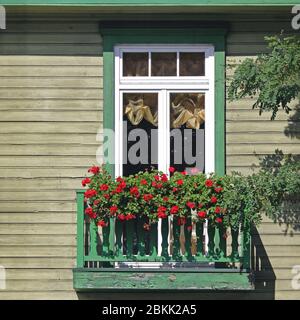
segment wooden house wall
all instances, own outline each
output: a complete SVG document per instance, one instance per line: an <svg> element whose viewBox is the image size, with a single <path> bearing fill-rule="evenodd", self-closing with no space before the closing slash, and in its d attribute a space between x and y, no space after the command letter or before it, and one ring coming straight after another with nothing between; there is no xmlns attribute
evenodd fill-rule
<svg viewBox="0 0 300 320"><path fill-rule="evenodd" d="M25 20L21 18L7 21L7 30L0 32L0 262L7 270L7 289L0 291L0 299L68 299L110 297L119 297L112 294L99 295L87 294L77 295L73 290L72 269L75 265L76 249L76 218L75 189L81 188L80 182L88 167L96 162L95 152L101 153L101 134L96 135L102 128L103 90L102 71L102 42L96 18L64 19L58 20L54 18L48 19ZM251 99L226 104L226 161L227 171L237 170L246 173L251 172L252 164L258 165L257 155L273 154L276 147L286 153L300 154L299 128L295 112L288 116L280 112L276 121L270 122L269 115L258 116L258 112L251 110ZM250 293L215 293L187 294L184 298L237 298L246 299L255 298L300 299L300 292L291 288L292 267L300 262L300 232L284 235L284 228L266 219L255 237L263 257L261 262L265 269L258 274L257 291ZM282 24L289 25L288 21L279 24L277 20L265 21L244 21L237 19L230 24L227 48L227 75L232 74L231 64L235 64L246 56L253 56L265 50L263 35L279 32ZM171 297L160 292L154 297ZM173 298L181 298L181 294L174 294ZM142 297L133 293L130 298Z"/></svg>

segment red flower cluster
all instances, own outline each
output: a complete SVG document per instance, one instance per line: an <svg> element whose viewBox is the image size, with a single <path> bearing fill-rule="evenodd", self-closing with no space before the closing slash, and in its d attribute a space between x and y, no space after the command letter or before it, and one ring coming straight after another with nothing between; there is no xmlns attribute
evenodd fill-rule
<svg viewBox="0 0 300 320"><path fill-rule="evenodd" d="M214 183L211 179L207 179L205 183L205 186L208 187L208 188L213 186L214 184Z"/></svg>
<svg viewBox="0 0 300 320"><path fill-rule="evenodd" d="M89 173L93 173L95 175L99 173L100 172L100 168L98 166L94 166L89 169L88 170Z"/></svg>
<svg viewBox="0 0 300 320"><path fill-rule="evenodd" d="M179 209L180 208L176 205L174 206L172 206L170 210L170 213L174 215L178 213Z"/></svg>
<svg viewBox="0 0 300 320"><path fill-rule="evenodd" d="M151 201L153 199L153 195L151 194L145 194L143 197L143 199L147 202Z"/></svg>
<svg viewBox="0 0 300 320"><path fill-rule="evenodd" d="M158 207L157 214L158 218L164 219L167 218L167 213L166 215L167 208L163 206L159 206L161 207Z"/></svg>
<svg viewBox="0 0 300 320"><path fill-rule="evenodd" d="M96 219L97 217L96 213L95 213L91 207L87 207L85 210L85 214L87 215L92 219Z"/></svg>
<svg viewBox="0 0 300 320"><path fill-rule="evenodd" d="M126 215L124 214L120 214L118 215L118 219L121 221L128 221L136 218L136 216L130 213Z"/></svg>
<svg viewBox="0 0 300 320"><path fill-rule="evenodd" d="M93 197L97 195L97 191L93 189L91 189L87 190L84 194L85 198L86 198L88 199Z"/></svg>
<svg viewBox="0 0 300 320"><path fill-rule="evenodd" d="M91 179L90 178L86 178L82 180L82 186L84 187L91 182Z"/></svg>

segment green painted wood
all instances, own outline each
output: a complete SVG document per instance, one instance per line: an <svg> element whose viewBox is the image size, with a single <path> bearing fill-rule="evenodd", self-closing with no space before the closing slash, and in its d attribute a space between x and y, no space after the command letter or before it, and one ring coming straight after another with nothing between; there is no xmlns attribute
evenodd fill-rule
<svg viewBox="0 0 300 320"><path fill-rule="evenodd" d="M137 227L138 245L138 255L141 257L145 256L146 251L146 245L145 240L146 232L144 228L144 224L146 223L146 217L144 216L138 216L137 223Z"/></svg>
<svg viewBox="0 0 300 320"><path fill-rule="evenodd" d="M196 257L203 256L204 251L203 234L203 223L201 222L197 222L196 224L196 228L197 246L196 245L197 249Z"/></svg>
<svg viewBox="0 0 300 320"><path fill-rule="evenodd" d="M180 225L179 227L178 222L177 218L174 218L173 221L173 252L172 256L174 260L180 261L181 254L180 251Z"/></svg>
<svg viewBox="0 0 300 320"><path fill-rule="evenodd" d="M185 256L190 262L192 259L192 255L191 248L192 250L191 241L191 230L188 228L191 227L191 218L188 218L186 224L185 223L184 228L185 246Z"/></svg>
<svg viewBox="0 0 300 320"><path fill-rule="evenodd" d="M224 226L220 226L218 227L219 243L219 256L222 258L227 256L227 245L226 236L227 238L226 232L226 228L222 227Z"/></svg>
<svg viewBox="0 0 300 320"><path fill-rule="evenodd" d="M115 229L115 225L116 219L114 218L110 218L109 221L109 254L112 255L114 254L115 250L115 233L116 235Z"/></svg>
<svg viewBox="0 0 300 320"><path fill-rule="evenodd" d="M161 255L167 259L169 259L169 251L168 253L169 243L168 239L169 231L169 220L167 219L162 219L162 225L161 229L162 237L162 241L161 245L162 249L162 253Z"/></svg>
<svg viewBox="0 0 300 320"><path fill-rule="evenodd" d="M180 272L173 270L161 270L157 271L151 270L135 270L129 269L121 271L113 271L105 269L91 271L79 269L73 269L73 275L74 287L76 291L102 290L106 291L113 290L141 290L145 291L152 290L190 290L194 291L201 290L252 290L253 288L249 281L247 273L233 272L200 272L194 269L182 270L185 272Z"/></svg>
<svg viewBox="0 0 300 320"><path fill-rule="evenodd" d="M77 267L79 268L84 266L84 194L85 190L79 190L76 192L77 196L76 195L77 203Z"/></svg>
<svg viewBox="0 0 300 320"><path fill-rule="evenodd" d="M17 0L1 0L0 4L5 5L25 5L30 6L32 5L55 6L59 5L64 6L68 5L77 6L105 6L109 7L122 6L188 6L254 6L287 6L296 4L294 0L235 0L212 0L214 1L206 0L187 0L183 2L182 0L149 0L151 1L143 0L89 0L88 2L84 0Z"/></svg>
<svg viewBox="0 0 300 320"><path fill-rule="evenodd" d="M97 258L98 255L97 250L98 241L97 240L98 232L98 228L94 221L92 220L90 220L90 226L89 230L90 242L89 251L89 255L95 258Z"/></svg>
<svg viewBox="0 0 300 320"><path fill-rule="evenodd" d="M104 91L104 128L109 130L114 128L114 46L117 44L170 44L193 44L210 43L214 45L215 49L215 112L216 116L215 123L215 172L220 175L225 173L225 83L225 38L227 31L225 27L203 28L196 27L176 28L163 27L154 29L143 27L135 28L131 27L117 28L114 24L106 25L102 22L101 31L103 37ZM113 175L114 169L111 158L105 157L108 169ZM111 151L108 154L113 155L114 146L110 144Z"/></svg>
<svg viewBox="0 0 300 320"><path fill-rule="evenodd" d="M110 241L110 225L106 226L108 227L103 227L102 230L103 239L102 250L102 255L105 256L109 255Z"/></svg>
<svg viewBox="0 0 300 320"><path fill-rule="evenodd" d="M155 254L142 256L136 255L132 255L129 259L129 257L123 255L118 257L114 256L105 256L101 255L97 256L84 256L84 261L87 262L125 262L123 261L131 262L135 261L142 262L165 262L166 258L161 256L157 256L157 250L155 247ZM210 257L200 256L198 257L194 256L192 261L199 264L199 266L204 263L211 262L229 263L234 261L230 257L226 258L222 258L214 256ZM191 262L191 260L184 256L179 255L175 259L173 256L168 258L168 262ZM241 260L236 260L237 263Z"/></svg>
<svg viewBox="0 0 300 320"><path fill-rule="evenodd" d="M232 239L231 250L232 250L231 254L231 258L234 260L235 260L239 258L239 254L238 250L239 246L238 237L239 239L239 230L234 230L236 229L231 228L231 235Z"/></svg>
<svg viewBox="0 0 300 320"><path fill-rule="evenodd" d="M243 234L242 249L243 254L242 267L247 270L251 269L250 268L251 256L251 228L249 223L245 222L243 230Z"/></svg>
<svg viewBox="0 0 300 320"><path fill-rule="evenodd" d="M115 222L115 235L116 239L115 250L115 256L117 260L123 256L123 246L122 242L123 232L123 223L119 220L117 219Z"/></svg>
<svg viewBox="0 0 300 320"><path fill-rule="evenodd" d="M131 220L126 222L126 252L127 258L132 258L133 256L133 246L134 228L134 221Z"/></svg>
<svg viewBox="0 0 300 320"><path fill-rule="evenodd" d="M207 230L208 234L208 257L212 259L215 258L215 239L216 229L215 227L210 225L210 223L209 222Z"/></svg>
<svg viewBox="0 0 300 320"><path fill-rule="evenodd" d="M151 224L150 238L150 242L149 246L150 250L150 255L156 262L158 252L157 248L158 244L158 224L156 223L152 223L154 224Z"/></svg>

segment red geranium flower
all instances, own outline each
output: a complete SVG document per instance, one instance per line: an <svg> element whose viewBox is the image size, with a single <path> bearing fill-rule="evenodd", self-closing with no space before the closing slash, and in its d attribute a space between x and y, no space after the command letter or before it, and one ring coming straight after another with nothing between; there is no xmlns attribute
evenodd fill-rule
<svg viewBox="0 0 300 320"><path fill-rule="evenodd" d="M218 193L219 193L224 190L223 189L222 187L217 187L216 189L215 187L215 192Z"/></svg>
<svg viewBox="0 0 300 320"><path fill-rule="evenodd" d="M93 189L91 189L87 190L84 194L84 196L87 198L95 197L93 196L97 195L97 191Z"/></svg>
<svg viewBox="0 0 300 320"><path fill-rule="evenodd" d="M139 191L137 187L135 186L131 188L130 189L130 194L136 196L139 194Z"/></svg>
<svg viewBox="0 0 300 320"><path fill-rule="evenodd" d="M124 214L120 214L116 217L121 221L125 221L126 219L125 215Z"/></svg>
<svg viewBox="0 0 300 320"><path fill-rule="evenodd" d="M107 227L108 224L104 222L106 221L103 220L99 220L97 224L98 226L103 227Z"/></svg>
<svg viewBox="0 0 300 320"><path fill-rule="evenodd" d="M124 180L120 182L117 187L122 188L120 189L124 189L126 187L126 183Z"/></svg>
<svg viewBox="0 0 300 320"><path fill-rule="evenodd" d="M195 203L194 202L190 202L190 201L185 204L191 209L195 208Z"/></svg>
<svg viewBox="0 0 300 320"><path fill-rule="evenodd" d="M102 184L100 187L100 190L103 191L107 191L109 188L110 187L106 184Z"/></svg>
<svg viewBox="0 0 300 320"><path fill-rule="evenodd" d="M173 167L169 167L169 172L171 173L173 173L177 170Z"/></svg>
<svg viewBox="0 0 300 320"><path fill-rule="evenodd" d="M179 189L175 187L171 190L174 192L177 192L178 190Z"/></svg>
<svg viewBox="0 0 300 320"><path fill-rule="evenodd" d="M119 208L115 205L114 205L110 207L110 213L111 215L115 215L118 209Z"/></svg>
<svg viewBox="0 0 300 320"><path fill-rule="evenodd" d="M215 209L215 213L219 214L221 211L221 209L218 205Z"/></svg>
<svg viewBox="0 0 300 320"><path fill-rule="evenodd" d="M92 203L96 206L101 202L99 199L97 199Z"/></svg>
<svg viewBox="0 0 300 320"><path fill-rule="evenodd" d="M110 195L108 194L104 194L103 197L108 200L110 197Z"/></svg>
<svg viewBox="0 0 300 320"><path fill-rule="evenodd" d="M156 183L156 188L159 189L160 189L164 186L160 183L158 183L157 185Z"/></svg>
<svg viewBox="0 0 300 320"><path fill-rule="evenodd" d="M154 178L156 181L159 181L160 179L159 175L155 175Z"/></svg>
<svg viewBox="0 0 300 320"><path fill-rule="evenodd" d="M82 180L82 186L84 187L91 182L91 179L90 178L86 178Z"/></svg>
<svg viewBox="0 0 300 320"><path fill-rule="evenodd" d="M117 187L115 190L116 193L120 193L124 190L120 187Z"/></svg>
<svg viewBox="0 0 300 320"><path fill-rule="evenodd" d="M151 194L145 194L143 197L144 200L148 202L149 201L153 199L153 195Z"/></svg>
<svg viewBox="0 0 300 320"><path fill-rule="evenodd" d="M212 180L208 179L207 179L205 183L206 187L212 187L214 183Z"/></svg>
<svg viewBox="0 0 300 320"><path fill-rule="evenodd" d="M170 213L173 214L177 214L179 210L179 207L177 206L172 206L170 210Z"/></svg>
<svg viewBox="0 0 300 320"><path fill-rule="evenodd" d="M183 181L184 180L180 179L176 181L177 185L181 186L182 184L183 186Z"/></svg>
<svg viewBox="0 0 300 320"><path fill-rule="evenodd" d="M158 208L158 212L166 212L167 208L163 206L159 206Z"/></svg>
<svg viewBox="0 0 300 320"><path fill-rule="evenodd" d="M167 182L168 180L168 176L165 174L164 173L161 177L161 181L163 182Z"/></svg>
<svg viewBox="0 0 300 320"><path fill-rule="evenodd" d="M144 179L143 178L140 182L141 185L147 185L147 181Z"/></svg>
<svg viewBox="0 0 300 320"><path fill-rule="evenodd" d="M124 181L125 180L121 177L119 177L115 180L120 183Z"/></svg>
<svg viewBox="0 0 300 320"><path fill-rule="evenodd" d="M210 201L212 202L210 203L214 203L213 204L217 202L219 200L214 196L210 198L212 199Z"/></svg>
<svg viewBox="0 0 300 320"><path fill-rule="evenodd" d="M136 218L136 216L130 213L125 216L125 220L127 220L128 221Z"/></svg>
<svg viewBox="0 0 300 320"><path fill-rule="evenodd" d="M183 175L187 175L187 173L188 172L184 171L180 173Z"/></svg>
<svg viewBox="0 0 300 320"><path fill-rule="evenodd" d="M163 212L159 211L161 212L158 212L157 216L159 216L157 217L163 219L167 218L167 214Z"/></svg>
<svg viewBox="0 0 300 320"><path fill-rule="evenodd" d="M206 212L205 211L201 211L197 213L198 217L204 219L206 218Z"/></svg>
<svg viewBox="0 0 300 320"><path fill-rule="evenodd" d="M89 216L91 219L95 219L97 216L96 214L91 207L87 207L85 210L85 214Z"/></svg>
<svg viewBox="0 0 300 320"><path fill-rule="evenodd" d="M166 202L170 201L169 200L169 198L167 197L163 197L163 201Z"/></svg>
<svg viewBox="0 0 300 320"><path fill-rule="evenodd" d="M218 223L222 223L223 219L222 221L222 218L216 218L215 222L216 221Z"/></svg>
<svg viewBox="0 0 300 320"><path fill-rule="evenodd" d="M153 186L151 187L156 187L157 184L154 180L151 185Z"/></svg>
<svg viewBox="0 0 300 320"><path fill-rule="evenodd" d="M89 173L93 173L94 175L99 173L100 169L98 166L94 166L89 169L88 170Z"/></svg>

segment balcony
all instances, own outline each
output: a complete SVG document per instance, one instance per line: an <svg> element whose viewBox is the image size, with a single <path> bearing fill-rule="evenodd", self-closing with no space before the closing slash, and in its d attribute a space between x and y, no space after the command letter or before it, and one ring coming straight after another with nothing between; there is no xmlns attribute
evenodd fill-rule
<svg viewBox="0 0 300 320"><path fill-rule="evenodd" d="M77 195L77 266L73 271L74 289L78 291L122 291L139 290L143 291L160 290L166 291L175 290L186 290L190 291L205 290L253 290L253 281L250 268L251 244L250 226L242 225L239 231L227 230L222 227L211 227L204 223L197 222L192 228L186 226L191 224L179 225L175 219L163 219L147 228L147 222L145 217L138 217L134 220L124 222L111 218L107 227L98 227L84 215L84 190L78 190Z"/></svg>

